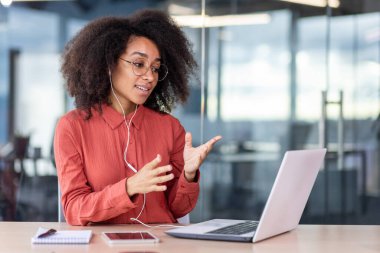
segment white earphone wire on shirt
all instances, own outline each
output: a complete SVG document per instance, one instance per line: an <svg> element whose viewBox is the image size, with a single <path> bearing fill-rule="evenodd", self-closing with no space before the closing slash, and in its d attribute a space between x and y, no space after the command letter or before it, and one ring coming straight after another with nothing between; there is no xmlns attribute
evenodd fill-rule
<svg viewBox="0 0 380 253"><path fill-rule="evenodd" d="M127 160L127 153L129 145L130 137L130 126L139 106L136 103L136 107L134 113L131 117L128 124L126 118L125 111L114 90L112 80L111 73L109 70L109 76L111 87L112 92L118 103L123 113L123 115L124 121L128 131L126 148L125 148L123 156L124 161L131 170L135 173L137 173L137 171ZM150 228L161 227L182 227L184 226L176 225L169 225L171 224L159 225L151 226L140 221L139 218L141 215L145 207L146 201L146 195L144 192L143 197L143 204L141 209L139 213L136 218L130 218L130 220L135 221L145 226Z"/></svg>
<svg viewBox="0 0 380 253"><path fill-rule="evenodd" d="M137 171L127 160L127 153L129 145L130 137L130 126L134 117L136 114L138 107L137 103L136 106L134 113L128 123L126 119L125 111L115 92L113 88L112 79L110 75L110 77L111 89L113 94L117 101L123 113L123 115L124 121L128 131L126 147L124 151L123 158L128 167L134 172L137 173Z"/></svg>

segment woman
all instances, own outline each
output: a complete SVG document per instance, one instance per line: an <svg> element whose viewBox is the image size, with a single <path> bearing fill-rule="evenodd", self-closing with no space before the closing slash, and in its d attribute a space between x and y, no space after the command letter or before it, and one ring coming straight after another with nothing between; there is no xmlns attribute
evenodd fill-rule
<svg viewBox="0 0 380 253"><path fill-rule="evenodd" d="M81 30L66 46L61 70L66 81L69 94L75 98L76 109L63 116L57 125L54 144L55 155L65 217L67 222L72 225L84 225L95 222L116 223L132 223L138 221L146 223L175 223L176 219L188 213L195 207L199 192L199 167L214 145L221 137L217 136L199 147L192 147L191 134L186 132L178 120L169 114L177 102L185 102L188 95L188 78L196 66L187 39L169 16L159 11L145 10L126 18L114 17L101 18L90 23Z"/></svg>

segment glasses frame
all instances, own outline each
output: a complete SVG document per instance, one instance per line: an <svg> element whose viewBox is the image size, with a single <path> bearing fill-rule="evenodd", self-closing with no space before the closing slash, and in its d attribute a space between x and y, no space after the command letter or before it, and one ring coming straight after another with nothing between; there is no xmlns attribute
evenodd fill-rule
<svg viewBox="0 0 380 253"><path fill-rule="evenodd" d="M118 58L132 65L132 69L133 73L137 76L142 76L146 74L149 70L150 69L154 76L153 70L152 72L152 68L150 65L147 69L145 66L146 71L142 74L137 74L135 70L135 68L136 66L134 61L130 61L120 57ZM160 63L160 69L163 65L166 70L165 73L161 79L159 74L158 72L158 76L157 80L158 82L163 81L166 77L168 73L168 69L166 65L162 63Z"/></svg>

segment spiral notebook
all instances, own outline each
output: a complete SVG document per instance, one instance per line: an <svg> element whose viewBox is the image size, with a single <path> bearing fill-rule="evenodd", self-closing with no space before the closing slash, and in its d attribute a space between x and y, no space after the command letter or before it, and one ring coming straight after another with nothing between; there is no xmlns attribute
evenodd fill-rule
<svg viewBox="0 0 380 253"><path fill-rule="evenodd" d="M31 242L34 244L88 244L90 241L92 235L92 231L90 230L62 230L58 231L53 234L43 238L39 238L37 237L48 230L48 229L40 227L35 235L31 238Z"/></svg>

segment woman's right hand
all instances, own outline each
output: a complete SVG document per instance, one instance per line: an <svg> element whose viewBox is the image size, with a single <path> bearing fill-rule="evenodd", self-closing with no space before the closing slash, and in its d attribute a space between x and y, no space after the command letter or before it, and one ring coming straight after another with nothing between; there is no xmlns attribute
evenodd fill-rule
<svg viewBox="0 0 380 253"><path fill-rule="evenodd" d="M174 178L173 173L167 174L166 173L172 170L171 165L167 165L159 167L157 167L161 160L161 156L157 154L157 157L147 164L133 176L127 179L126 184L126 188L127 194L131 197L136 194L142 194L157 191L164 191L167 189L166 185L158 185L169 181Z"/></svg>

